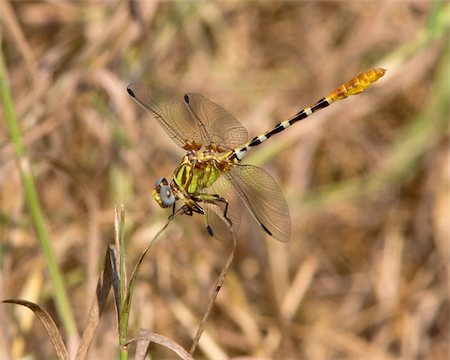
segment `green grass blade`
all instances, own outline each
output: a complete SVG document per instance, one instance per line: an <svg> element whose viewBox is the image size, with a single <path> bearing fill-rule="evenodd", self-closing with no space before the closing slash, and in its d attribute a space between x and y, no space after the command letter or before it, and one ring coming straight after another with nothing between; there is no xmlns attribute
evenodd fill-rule
<svg viewBox="0 0 450 360"><path fill-rule="evenodd" d="M25 193L27 206L30 212L33 223L41 249L47 263L54 291L55 300L59 315L61 319L67 335L73 339L77 339L78 336L73 314L68 299L61 274L58 267L46 227L29 162L25 154L25 150L22 142L20 129L15 114L6 76L6 68L4 64L2 49L0 52L0 96L2 100L5 117L15 152L17 156Z"/></svg>

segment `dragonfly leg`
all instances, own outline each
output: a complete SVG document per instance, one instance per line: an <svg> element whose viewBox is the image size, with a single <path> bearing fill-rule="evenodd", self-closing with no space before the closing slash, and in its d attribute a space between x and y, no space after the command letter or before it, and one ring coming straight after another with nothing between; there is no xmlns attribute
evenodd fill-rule
<svg viewBox="0 0 450 360"><path fill-rule="evenodd" d="M204 214L204 211L202 207L196 203L193 204L189 206L189 207L191 211L191 212L195 212L200 214Z"/></svg>
<svg viewBox="0 0 450 360"><path fill-rule="evenodd" d="M195 202L193 201L192 203L183 205L179 210L175 211L175 206L174 204L172 215L168 218L172 218L176 213L181 212L181 214L186 214L184 215L192 216L194 212L195 213L204 214L204 211L202 207Z"/></svg>
<svg viewBox="0 0 450 360"><path fill-rule="evenodd" d="M183 214L190 216L194 215L193 214L193 213L192 209L186 206L185 211L184 209Z"/></svg>
<svg viewBox="0 0 450 360"><path fill-rule="evenodd" d="M193 212L193 211L190 206L186 205L186 204L177 210L175 204L174 204L172 208L172 213L169 217L169 220L179 213L189 215L187 216L192 216Z"/></svg>
<svg viewBox="0 0 450 360"><path fill-rule="evenodd" d="M184 205L178 209L176 209L176 204L175 202L172 208L172 213L169 217L169 221L171 219L180 213L183 214L185 214L188 209L188 206L186 205Z"/></svg>
<svg viewBox="0 0 450 360"><path fill-rule="evenodd" d="M231 218L230 220L227 216L229 203L228 202L226 199L216 194L210 194L206 195L202 195L204 201L212 203L222 202L225 206L225 210L224 208L222 215L224 219L226 219L227 222L230 227L232 225Z"/></svg>
<svg viewBox="0 0 450 360"><path fill-rule="evenodd" d="M228 208L229 204L227 200L217 195L214 196L217 196L217 201L223 202L225 204L225 208L223 214L224 218L228 220L231 224L231 220L227 217Z"/></svg>
<svg viewBox="0 0 450 360"><path fill-rule="evenodd" d="M216 194L202 194L201 197L201 201L212 204L216 206L219 206L223 211L221 215L220 212L213 211L226 223L226 224L230 230L232 227L232 221L227 216L228 210L228 206L229 204L227 200L220 196ZM206 229L208 233L210 236L214 236L214 231L209 222L207 222L206 225ZM224 204L224 209L218 204L219 202Z"/></svg>

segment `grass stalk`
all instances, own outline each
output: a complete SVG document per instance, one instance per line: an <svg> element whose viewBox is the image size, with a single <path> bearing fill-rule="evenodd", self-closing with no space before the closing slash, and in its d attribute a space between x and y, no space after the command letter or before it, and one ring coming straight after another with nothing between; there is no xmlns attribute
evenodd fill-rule
<svg viewBox="0 0 450 360"><path fill-rule="evenodd" d="M125 214L123 205L116 205L115 212L115 239L116 247L118 250L118 262L117 267L119 271L118 282L119 280L118 293L118 321L119 343L119 356L120 360L128 360L127 332L128 328L128 319L129 311L124 315L125 298L127 293L127 283L126 262L125 251L124 228Z"/></svg>
<svg viewBox="0 0 450 360"><path fill-rule="evenodd" d="M27 204L41 249L47 264L54 291L54 295L57 309L67 335L69 339L76 340L78 336L73 314L69 303L62 276L59 270L44 219L29 161L26 155L21 136L20 130L14 110L13 104L6 76L7 72L4 62L2 49L0 49L0 96L2 100L4 113L16 156L17 156Z"/></svg>

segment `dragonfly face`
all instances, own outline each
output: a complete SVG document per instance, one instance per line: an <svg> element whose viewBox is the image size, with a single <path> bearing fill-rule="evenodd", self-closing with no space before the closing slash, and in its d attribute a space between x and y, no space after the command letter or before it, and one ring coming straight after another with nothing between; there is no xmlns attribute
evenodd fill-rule
<svg viewBox="0 0 450 360"><path fill-rule="evenodd" d="M161 178L156 181L154 190L152 192L154 198L161 207L166 208L173 206L176 200L176 198L171 187L170 187L168 182L165 178Z"/></svg>

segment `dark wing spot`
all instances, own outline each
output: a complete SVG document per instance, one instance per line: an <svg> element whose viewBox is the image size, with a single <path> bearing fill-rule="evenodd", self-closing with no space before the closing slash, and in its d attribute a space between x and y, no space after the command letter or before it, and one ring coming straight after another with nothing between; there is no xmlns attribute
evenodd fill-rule
<svg viewBox="0 0 450 360"><path fill-rule="evenodd" d="M207 227L207 231L208 233L211 237L214 236L212 229L208 224Z"/></svg>
<svg viewBox="0 0 450 360"><path fill-rule="evenodd" d="M260 223L260 225L262 228L268 235L273 236L273 235L269 230L264 224Z"/></svg>
<svg viewBox="0 0 450 360"><path fill-rule="evenodd" d="M136 97L134 93L133 92L129 86L127 89L128 94L133 97L135 98Z"/></svg>
<svg viewBox="0 0 450 360"><path fill-rule="evenodd" d="M185 102L189 104L189 97L186 93L186 95L184 95L184 98Z"/></svg>

